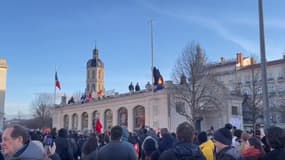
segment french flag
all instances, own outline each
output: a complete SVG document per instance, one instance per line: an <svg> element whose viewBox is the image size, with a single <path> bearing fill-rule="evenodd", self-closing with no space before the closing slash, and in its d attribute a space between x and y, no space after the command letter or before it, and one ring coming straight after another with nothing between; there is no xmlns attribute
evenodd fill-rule
<svg viewBox="0 0 285 160"><path fill-rule="evenodd" d="M61 89L60 83L58 79L57 72L55 72L55 85L60 91Z"/></svg>

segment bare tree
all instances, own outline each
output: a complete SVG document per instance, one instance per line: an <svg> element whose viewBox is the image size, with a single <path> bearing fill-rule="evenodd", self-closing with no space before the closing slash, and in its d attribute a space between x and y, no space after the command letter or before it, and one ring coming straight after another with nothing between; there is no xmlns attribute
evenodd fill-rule
<svg viewBox="0 0 285 160"><path fill-rule="evenodd" d="M38 94L34 101L32 103L32 110L34 118L34 119L38 120L38 122L42 128L47 127L51 127L51 121L52 121L51 117L51 113L52 99L52 95L45 93L41 93L39 94Z"/></svg>
<svg viewBox="0 0 285 160"><path fill-rule="evenodd" d="M215 76L211 72L210 65L207 64L207 59L205 54L202 48L197 44L192 43L186 46L181 56L178 60L173 73L173 78L177 81L181 79L177 95L179 96L175 97L179 99L186 103L187 108L178 113L186 117L186 119L192 123L194 123L201 118L201 114L205 111L215 110L218 109L223 105L220 99L225 92L225 87L216 80Z"/></svg>
<svg viewBox="0 0 285 160"><path fill-rule="evenodd" d="M253 127L253 128L255 132L255 127L257 123L257 120L262 118L263 113L262 100L262 96L261 92L262 88L261 84L259 80L260 75L258 74L260 73L255 70L255 66L252 66L251 69L251 77L250 81L247 81L246 84L246 88L247 92L243 94L244 99L243 100L242 104L243 108L243 113L244 123L249 125L249 126ZM253 62L253 57L252 60Z"/></svg>
<svg viewBox="0 0 285 160"><path fill-rule="evenodd" d="M263 105L262 88L262 84L260 78L260 68L259 64L255 64L254 59L256 58L251 58L252 62L250 63L254 64L250 67L251 78L250 80L246 82L245 87L246 93L242 94L241 91L242 87L237 87L240 91L236 93L240 93L244 98L242 103L243 109L243 114L244 124L247 125L255 130L256 124L261 123L262 123L263 115ZM283 116L285 111L284 108L285 101L283 97L284 92L280 94L280 92L276 91L274 86L276 85L274 82L274 78L270 77L266 80L268 81L268 86L273 88L269 89L269 93L268 95L269 99L270 111L270 118L272 123L278 123L284 119L282 116ZM260 120L259 122L257 121Z"/></svg>

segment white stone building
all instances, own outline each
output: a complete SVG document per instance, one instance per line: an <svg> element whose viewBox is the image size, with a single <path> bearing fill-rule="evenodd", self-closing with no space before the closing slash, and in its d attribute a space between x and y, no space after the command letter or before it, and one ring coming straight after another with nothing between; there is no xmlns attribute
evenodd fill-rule
<svg viewBox="0 0 285 160"><path fill-rule="evenodd" d="M4 116L5 100L6 84L7 71L8 67L5 59L0 59L0 128L2 131L4 124Z"/></svg>
<svg viewBox="0 0 285 160"><path fill-rule="evenodd" d="M78 104L64 104L55 108L53 116L53 127L60 128L65 128L75 130L93 130L95 119L100 119L103 125L104 130L108 130L115 125L119 125L126 126L131 131L139 128L143 125L151 127L155 129L163 128L167 128L171 131L175 131L178 124L186 120L185 118L176 112L188 106L177 99L175 94L179 84L174 84L170 81L166 81L164 89L156 92L155 93L148 89L132 93L119 94L103 97L98 94L95 99L86 103ZM200 130L207 130L212 126L215 128L223 127L225 123L232 122L239 128L243 127L242 121L241 98L239 97L228 95L230 96L224 97L223 106L221 106L222 110L218 111L206 111L200 115L201 119L194 124ZM93 52L93 58L87 62L87 87L85 91L99 93L102 89L104 92L104 66L102 62L99 58L99 53L96 48Z"/></svg>
<svg viewBox="0 0 285 160"><path fill-rule="evenodd" d="M232 94L242 96L246 94L250 97L255 93L261 102L258 104L262 106L262 87L261 70L260 63L256 63L255 59L248 57L244 57L242 53L237 53L236 59L230 60L226 60L222 57L220 62L213 65L212 69L217 74L217 79L225 85L229 89ZM267 78L270 113L270 120L272 125L277 125L285 128L285 64L285 55L283 58L267 62ZM247 110L245 105L243 109L244 125L246 126L250 126L247 121L248 121L250 114ZM259 123L263 122L261 117L258 121ZM256 91L252 91L255 87ZM253 87L253 82L255 86Z"/></svg>
<svg viewBox="0 0 285 160"><path fill-rule="evenodd" d="M160 91L154 93L151 91L144 90L139 92L122 94L87 103L79 104L71 104L58 107L55 109L55 113L53 119L53 125L57 128L66 128L74 130L83 130L87 129L91 131L94 126L94 120L98 118L100 119L105 130L115 125L127 126L130 131L140 128L144 124L156 129L163 128L167 128L174 132L178 124L186 120L186 118L177 113L181 103L177 100L172 89L173 84L168 81L168 87ZM226 123L241 120L241 98L230 96L225 101L226 106L224 106L224 110L216 112L211 111L203 113L201 121L196 124L202 130L208 130L212 125L215 129L222 126ZM234 114L232 111L232 107L234 107ZM243 127L240 123L238 127Z"/></svg>

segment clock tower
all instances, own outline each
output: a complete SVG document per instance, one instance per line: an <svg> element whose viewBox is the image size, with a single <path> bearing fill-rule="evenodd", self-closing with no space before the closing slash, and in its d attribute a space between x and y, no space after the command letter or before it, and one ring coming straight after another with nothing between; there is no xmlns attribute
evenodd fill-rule
<svg viewBox="0 0 285 160"><path fill-rule="evenodd" d="M96 47L93 51L93 55L92 59L89 59L87 63L87 72L86 89L86 93L88 94L92 94L94 98L94 95L94 94L96 95L95 97L102 96L103 96L105 91L104 84L104 66L103 62L99 59L99 52L97 48Z"/></svg>

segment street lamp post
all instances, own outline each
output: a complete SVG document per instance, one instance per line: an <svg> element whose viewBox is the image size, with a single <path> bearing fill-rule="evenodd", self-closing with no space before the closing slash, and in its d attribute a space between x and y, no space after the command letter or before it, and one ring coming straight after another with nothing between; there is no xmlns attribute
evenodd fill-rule
<svg viewBox="0 0 285 160"><path fill-rule="evenodd" d="M267 81L266 64L266 55L265 48L264 31L263 13L263 4L262 0L258 0L259 19L259 25L260 41L260 45L261 63L262 75L263 97L263 103L264 121L264 127L267 128L268 128L270 124L269 117L269 107L268 94Z"/></svg>

